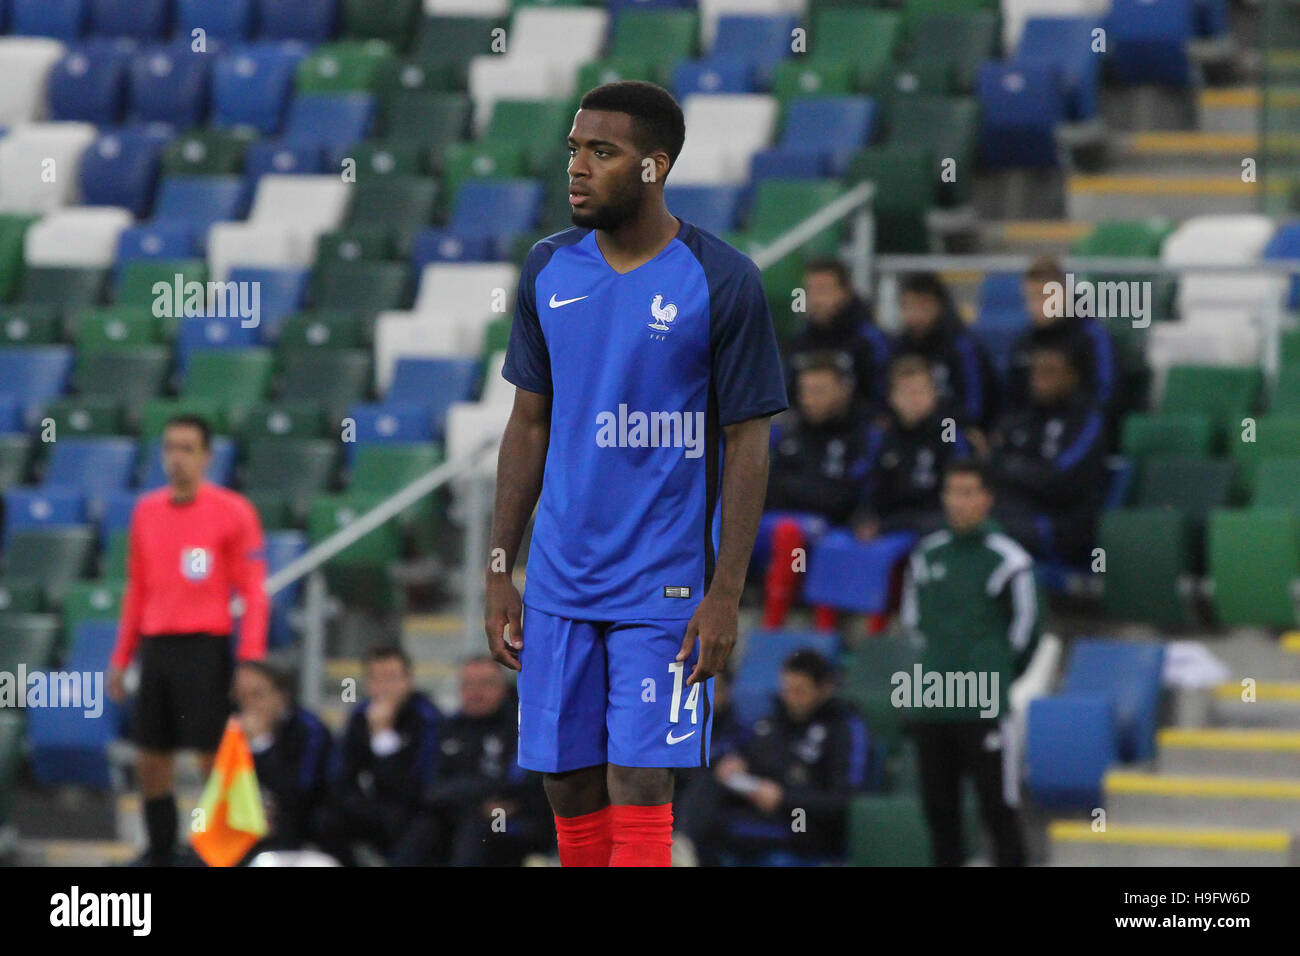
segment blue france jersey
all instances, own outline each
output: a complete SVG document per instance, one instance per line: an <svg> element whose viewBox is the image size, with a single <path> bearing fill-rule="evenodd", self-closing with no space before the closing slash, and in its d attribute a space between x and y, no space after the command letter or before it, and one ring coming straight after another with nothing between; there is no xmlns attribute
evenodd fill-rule
<svg viewBox="0 0 1300 956"><path fill-rule="evenodd" d="M773 326L757 266L713 235L683 221L676 236L655 258L621 275L605 261L592 230L574 227L535 243L523 266L503 376L526 391L552 395L549 446L527 568L525 603L549 613L580 620L680 619L690 617L711 580L719 537L722 427L786 409L786 393Z"/></svg>

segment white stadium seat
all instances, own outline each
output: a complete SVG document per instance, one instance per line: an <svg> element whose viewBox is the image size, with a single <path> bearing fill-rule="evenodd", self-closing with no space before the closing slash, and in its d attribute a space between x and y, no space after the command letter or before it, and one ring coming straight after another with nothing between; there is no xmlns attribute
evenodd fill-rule
<svg viewBox="0 0 1300 956"><path fill-rule="evenodd" d="M7 127L44 118L48 75L53 65L64 56L65 45L55 39L32 37L0 37L0 75L4 78L0 86L0 127Z"/></svg>
<svg viewBox="0 0 1300 956"><path fill-rule="evenodd" d="M24 241L24 257L27 265L36 266L106 268L114 263L120 233L133 224L133 217L129 210L113 207L71 207L52 212L27 230Z"/></svg>
<svg viewBox="0 0 1300 956"><path fill-rule="evenodd" d="M336 176L317 176L268 174L261 177L247 222L215 224L209 232L208 245L209 267L213 280L224 281L231 266L242 266L303 268L312 265L319 234L340 228L346 214L351 195L350 186Z"/></svg>
<svg viewBox="0 0 1300 956"><path fill-rule="evenodd" d="M239 222L214 224L209 231L207 243L209 271L212 281L225 281L232 267L305 268L311 265L314 255L314 242L304 242L301 233L290 226Z"/></svg>
<svg viewBox="0 0 1300 956"><path fill-rule="evenodd" d="M778 104L773 97L757 94L697 94L687 97L683 107L687 132L685 144L671 175L673 184L703 183L707 184L740 183L747 179L753 155L771 143L776 127Z"/></svg>
<svg viewBox="0 0 1300 956"><path fill-rule="evenodd" d="M506 354L505 350L500 350L493 353L486 362L482 402L492 404L502 404L509 406L513 404L515 392L515 386L501 376Z"/></svg>
<svg viewBox="0 0 1300 956"><path fill-rule="evenodd" d="M1254 323L1236 326L1208 327L1192 327L1179 322L1155 322L1147 330L1150 336L1146 353L1147 362L1152 371L1152 406L1158 408L1163 396L1165 382L1169 368L1176 365L1256 366L1261 362L1262 337L1260 327Z"/></svg>
<svg viewBox="0 0 1300 956"><path fill-rule="evenodd" d="M486 402L457 402L449 406L446 423L446 458L451 462L473 452L480 443L489 439L499 442L509 418L512 405ZM481 465L474 474L480 477L490 477L495 471L495 456L486 456Z"/></svg>
<svg viewBox="0 0 1300 956"><path fill-rule="evenodd" d="M430 358L435 357L473 357L476 353L466 353L459 348L460 331L456 324L456 316L447 312L428 312L386 311L377 316L374 333L375 386L381 395L386 393L391 383L397 360L404 357Z"/></svg>
<svg viewBox="0 0 1300 956"><path fill-rule="evenodd" d="M1187 220L1164 240L1160 260L1168 265L1220 265L1247 264L1260 261L1264 248L1277 228L1275 222L1264 215L1201 215ZM1239 325L1239 317L1252 318L1265 309L1278 306L1288 283L1284 276L1264 272L1227 274L1208 271L1202 274L1183 272L1179 278L1177 302L1179 316L1183 321L1199 326L1224 320L1231 326Z"/></svg>
<svg viewBox="0 0 1300 956"><path fill-rule="evenodd" d="M498 317L511 314L519 271L512 264L494 263L432 263L424 268L414 308L415 313L446 312L455 316L459 354L476 355L481 352L485 328Z"/></svg>
<svg viewBox="0 0 1300 956"><path fill-rule="evenodd" d="M0 141L0 212L46 212L75 202L77 198L81 158L96 136L96 129L92 124L73 122L20 124Z"/></svg>
<svg viewBox="0 0 1300 956"><path fill-rule="evenodd" d="M1073 17L1094 16L1099 22L1110 10L1110 0L1001 0L1003 36L1003 49L1009 55L1014 53L1023 31L1026 20L1037 17Z"/></svg>
<svg viewBox="0 0 1300 956"><path fill-rule="evenodd" d="M430 16L457 16L502 17L507 15L511 8L510 0L424 0L424 12Z"/></svg>
<svg viewBox="0 0 1300 956"><path fill-rule="evenodd" d="M249 217L250 222L264 224L281 224L313 231L313 239L316 233L340 228L346 214L351 196L351 187L337 176L267 174L260 177Z"/></svg>
<svg viewBox="0 0 1300 956"><path fill-rule="evenodd" d="M474 106L473 121L476 135L480 136L487 130L496 103L503 99L558 99L572 96L576 88L574 70L566 64L539 57L482 55L472 58L469 69L469 90Z"/></svg>

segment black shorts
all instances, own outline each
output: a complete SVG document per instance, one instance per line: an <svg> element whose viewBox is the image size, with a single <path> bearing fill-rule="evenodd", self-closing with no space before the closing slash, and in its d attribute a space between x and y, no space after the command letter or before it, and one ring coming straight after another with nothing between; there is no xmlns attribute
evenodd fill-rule
<svg viewBox="0 0 1300 956"><path fill-rule="evenodd" d="M143 637L140 642L140 681L134 705L131 738L142 749L167 752L180 749L210 752L217 749L232 708L230 694L234 668L229 637L206 634L170 634Z"/></svg>

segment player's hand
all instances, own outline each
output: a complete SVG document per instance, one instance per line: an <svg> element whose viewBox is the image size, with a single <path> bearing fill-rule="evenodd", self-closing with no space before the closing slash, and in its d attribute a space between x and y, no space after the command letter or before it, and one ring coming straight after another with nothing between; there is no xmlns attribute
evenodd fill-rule
<svg viewBox="0 0 1300 956"><path fill-rule="evenodd" d="M121 703L126 699L125 676L125 671L122 667L111 666L108 671L108 693L111 700L116 703Z"/></svg>
<svg viewBox="0 0 1300 956"><path fill-rule="evenodd" d="M770 814L775 812L779 809L784 798L783 788L772 780L762 780L758 787L750 796L751 802L762 812Z"/></svg>
<svg viewBox="0 0 1300 956"><path fill-rule="evenodd" d="M715 776L720 782L725 784L730 778L747 770L747 766L743 757L733 753L726 756L719 761L715 768Z"/></svg>
<svg viewBox="0 0 1300 956"><path fill-rule="evenodd" d="M711 590L701 601L688 625L682 647L677 657L679 663L688 659L698 638L700 646L700 655L687 681L688 685L707 680L723 670L737 639L738 625L738 597L735 601L716 595Z"/></svg>
<svg viewBox="0 0 1300 956"><path fill-rule="evenodd" d="M502 572L487 572L485 597L485 630L491 655L497 662L514 671L521 671L521 666L518 653L523 647L522 623L522 599L509 574Z"/></svg>

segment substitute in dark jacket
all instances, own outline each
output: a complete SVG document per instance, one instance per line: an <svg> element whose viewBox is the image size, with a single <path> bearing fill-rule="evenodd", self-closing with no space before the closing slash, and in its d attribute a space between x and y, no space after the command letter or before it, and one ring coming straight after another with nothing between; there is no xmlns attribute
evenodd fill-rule
<svg viewBox="0 0 1300 956"><path fill-rule="evenodd" d="M1032 354L1030 380L1030 405L1005 415L991 437L990 475L997 498L995 514L1015 539L1040 558L1076 564L1087 563L1094 541L1105 476L1105 417L1079 385L1079 376L1070 352L1057 346L1041 346Z"/></svg>
<svg viewBox="0 0 1300 956"><path fill-rule="evenodd" d="M890 364L889 416L873 428L870 450L871 463L864 496L854 520L855 533L863 540L898 531L929 532L943 526L940 491L943 472L951 458L968 456L972 451L964 429L949 410L941 406L930 366L918 356L902 356Z"/></svg>
<svg viewBox="0 0 1300 956"><path fill-rule="evenodd" d="M845 855L847 810L853 795L865 788L869 744L865 724L850 705L834 696L835 687L831 665L817 653L805 650L793 653L783 664L779 697L772 715L757 722L739 751L717 762L714 778L725 795L719 806L720 839L743 854L786 853L793 857L813 859L841 858Z"/></svg>
<svg viewBox="0 0 1300 956"><path fill-rule="evenodd" d="M947 289L937 276L929 272L906 276L900 285L899 302L904 327L894 342L894 355L918 355L930 363L941 398L957 409L965 424L984 430L996 420L998 395L997 379L992 365L983 348L969 332L956 310Z"/></svg>
<svg viewBox="0 0 1300 956"><path fill-rule="evenodd" d="M453 866L518 865L528 852L543 849L550 839L551 827L540 776L519 768L516 758L518 718L518 701L504 671L490 656L472 658L460 666L460 710L442 723L439 770L426 799L439 827L439 860Z"/></svg>
<svg viewBox="0 0 1300 956"><path fill-rule="evenodd" d="M995 863L1006 866L1024 865L1025 849L1018 814L1018 777L1008 724L1010 683L1023 671L1035 646L1039 627L1039 604L1031 557L989 518L994 499L982 468L972 462L954 462L945 475L943 497L947 528L922 538L911 554L904 577L901 623L921 636L925 649L913 672L894 674L891 702L905 714L917 746L922 793L935 866L956 866L964 863L960 793L962 776L972 776L979 802L981 818L991 838Z"/></svg>
<svg viewBox="0 0 1300 956"><path fill-rule="evenodd" d="M311 821L326 799L332 740L328 730L314 714L294 703L288 675L264 662L250 662L237 673L233 690L239 719L253 755L255 770L269 827L268 835L249 852L248 859L265 850L301 850L309 838Z"/></svg>
<svg viewBox="0 0 1300 956"><path fill-rule="evenodd" d="M357 705L346 727L338 750L331 798L321 817L317 842L346 865L355 862L354 844L367 843L394 865L422 865L431 862L436 839L436 827L428 814L425 799L437 771L441 717L435 705L414 687L409 658L397 647L374 648L366 657L367 687L370 697Z"/></svg>
<svg viewBox="0 0 1300 956"><path fill-rule="evenodd" d="M1058 314L1058 307L1068 286L1067 278L1056 259L1042 256L1032 263L1023 280L1023 293L1031 325L1013 344L1007 382L1007 408L1024 408L1030 402L1029 371L1032 353L1042 346L1055 346L1067 351L1079 372L1081 389L1090 396L1106 416L1114 416L1119 405L1120 376L1114 343L1104 324L1095 317L1070 314Z"/></svg>
<svg viewBox="0 0 1300 956"><path fill-rule="evenodd" d="M804 286L807 306L806 321L786 343L785 357L790 376L790 399L796 399L795 376L811 356L828 352L842 355L853 372L858 403L875 411L882 407L884 399L884 372L890 356L891 345L889 337L876 324L869 304L854 293L846 267L839 259L820 257L807 261L804 270Z"/></svg>

